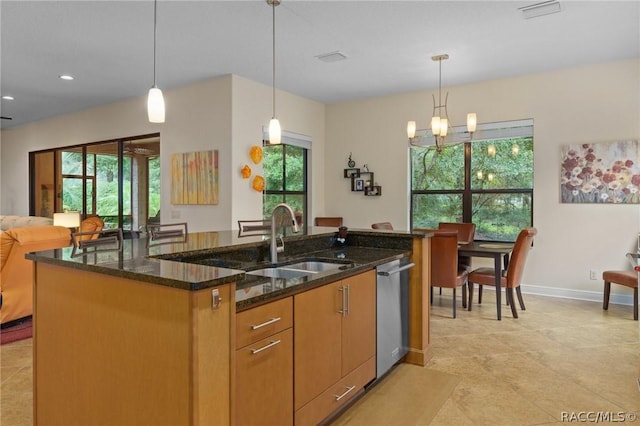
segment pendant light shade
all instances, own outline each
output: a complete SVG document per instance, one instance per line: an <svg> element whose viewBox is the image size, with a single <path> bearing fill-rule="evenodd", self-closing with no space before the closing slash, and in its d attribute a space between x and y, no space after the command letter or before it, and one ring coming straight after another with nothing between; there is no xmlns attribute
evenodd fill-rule
<svg viewBox="0 0 640 426"><path fill-rule="evenodd" d="M157 27L157 0L154 0L154 26L153 49L153 87L149 90L147 104L149 122L154 123L165 123L165 106L162 91L157 87L156 80L156 49Z"/></svg>
<svg viewBox="0 0 640 426"><path fill-rule="evenodd" d="M267 4L272 7L272 33L273 37L272 50L273 59L272 80L272 90L273 112L272 118L269 124L269 144L281 144L281 127L279 121L276 117L276 99L275 86L276 64L276 60L275 55L276 51L275 44L275 8L280 4L280 0L266 0Z"/></svg>
<svg viewBox="0 0 640 426"><path fill-rule="evenodd" d="M148 115L149 122L154 123L165 123L165 106L162 91L158 88L154 86L149 90L147 103Z"/></svg>
<svg viewBox="0 0 640 426"><path fill-rule="evenodd" d="M281 142L281 127L278 119L274 117L270 120L269 127L269 143L272 144L280 144Z"/></svg>

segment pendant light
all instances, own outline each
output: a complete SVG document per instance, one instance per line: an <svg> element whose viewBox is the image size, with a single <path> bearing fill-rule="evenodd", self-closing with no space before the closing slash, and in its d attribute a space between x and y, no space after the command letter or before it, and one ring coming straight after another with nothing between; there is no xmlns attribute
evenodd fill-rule
<svg viewBox="0 0 640 426"><path fill-rule="evenodd" d="M149 122L154 123L165 123L165 106L162 91L157 87L156 80L156 49L157 27L157 0L154 0L154 26L153 59L153 87L149 90L147 104Z"/></svg>
<svg viewBox="0 0 640 426"><path fill-rule="evenodd" d="M275 90L276 61L275 34L275 8L280 4L281 0L266 0L267 4L272 7L272 33L273 37L272 50L273 63L272 76L272 90L273 110L273 114L269 124L269 144L281 144L281 127L279 121L276 117L276 109L275 107L276 103L275 96L276 98Z"/></svg>

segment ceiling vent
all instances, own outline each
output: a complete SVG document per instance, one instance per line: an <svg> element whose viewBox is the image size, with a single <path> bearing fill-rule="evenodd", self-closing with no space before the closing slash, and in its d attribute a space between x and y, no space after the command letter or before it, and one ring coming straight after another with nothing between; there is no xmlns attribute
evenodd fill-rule
<svg viewBox="0 0 640 426"><path fill-rule="evenodd" d="M343 53L339 51L335 51L335 52L328 53L315 56L315 57L321 61L326 62L328 63L341 61L347 59L347 56L343 54Z"/></svg>
<svg viewBox="0 0 640 426"><path fill-rule="evenodd" d="M519 8L523 15L523 19L529 19L551 14L561 12L561 6L558 0L549 0Z"/></svg>

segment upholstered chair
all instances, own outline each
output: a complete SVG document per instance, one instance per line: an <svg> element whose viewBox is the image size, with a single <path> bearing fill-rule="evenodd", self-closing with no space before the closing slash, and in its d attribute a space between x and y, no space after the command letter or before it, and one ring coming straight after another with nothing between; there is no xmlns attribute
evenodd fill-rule
<svg viewBox="0 0 640 426"><path fill-rule="evenodd" d="M501 287L505 288L507 302L511 307L512 314L514 318L518 318L518 316L513 295L513 291L515 288L521 310L526 310L522 296L520 286L528 253L529 253L534 237L538 232L534 227L522 229L517 238L509 262L506 272L501 278ZM485 285L495 286L495 268L483 267L474 270L470 273L468 278L469 294L469 310L472 310L472 300L474 284L479 284L479 292L478 303L481 304L482 287Z"/></svg>
<svg viewBox="0 0 640 426"><path fill-rule="evenodd" d="M640 266L636 266L634 271L624 270L611 270L603 272L604 288L603 307L604 311L608 309L610 295L611 283L625 286L633 289L634 295L633 310L634 316L634 320L638 321L638 285L640 273Z"/></svg>
<svg viewBox="0 0 640 426"><path fill-rule="evenodd" d="M99 234L97 232L102 230L104 226L104 222L100 217L96 216L90 216L81 221L79 233L93 233L84 236L79 234L78 240L80 241L90 239L94 239L98 238Z"/></svg>
<svg viewBox="0 0 640 426"><path fill-rule="evenodd" d="M453 230L457 231L458 235L458 243L462 244L466 244L474 242L476 226L474 223L450 222L440 222L438 228L442 230ZM459 256L458 261L459 261L459 265L467 267L469 270L471 267L471 257L467 256Z"/></svg>
<svg viewBox="0 0 640 426"><path fill-rule="evenodd" d="M315 226L335 227L339 227L343 225L343 218L341 217L316 217L315 220Z"/></svg>
<svg viewBox="0 0 640 426"><path fill-rule="evenodd" d="M32 315L33 311L33 262L25 258L26 253L38 251L56 249L70 246L71 234L68 228L60 226L45 225L43 226L32 226L10 229L0 234L0 306L0 323L4 324L19 319Z"/></svg>
<svg viewBox="0 0 640 426"><path fill-rule="evenodd" d="M465 309L467 305L467 281L468 271L465 267L458 265L457 244L457 231L432 230L433 234L431 238L431 301L433 301L433 287L449 288L453 289L452 316L456 319L456 289L462 286L462 305Z"/></svg>
<svg viewBox="0 0 640 426"><path fill-rule="evenodd" d="M389 222L382 222L380 223L374 223L371 225L372 229L387 230L393 230L393 227L391 223Z"/></svg>

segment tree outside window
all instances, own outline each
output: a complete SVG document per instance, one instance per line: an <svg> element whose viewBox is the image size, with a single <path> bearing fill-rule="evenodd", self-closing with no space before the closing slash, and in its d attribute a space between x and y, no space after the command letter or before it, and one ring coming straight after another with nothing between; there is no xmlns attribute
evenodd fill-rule
<svg viewBox="0 0 640 426"><path fill-rule="evenodd" d="M411 147L411 216L412 228L437 228L439 222L472 222L476 224L475 240L496 241L514 241L521 229L532 225L533 215L533 136L517 136L479 140L445 146L441 152L437 152L434 147Z"/></svg>

